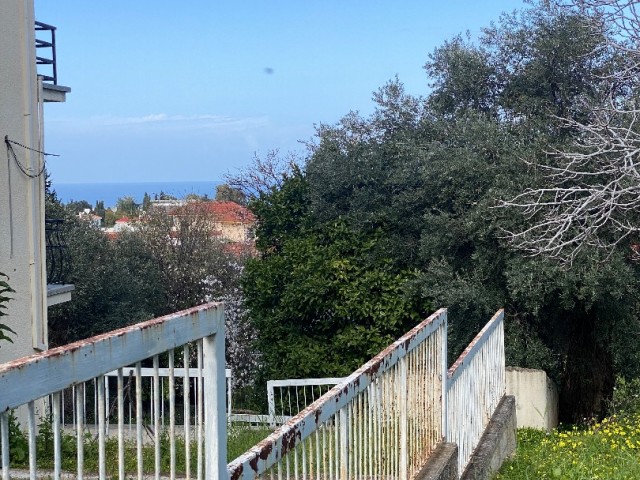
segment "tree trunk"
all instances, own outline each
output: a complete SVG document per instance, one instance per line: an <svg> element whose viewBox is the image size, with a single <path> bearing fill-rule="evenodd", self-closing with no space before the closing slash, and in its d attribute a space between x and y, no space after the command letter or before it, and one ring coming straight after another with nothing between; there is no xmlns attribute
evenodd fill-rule
<svg viewBox="0 0 640 480"><path fill-rule="evenodd" d="M615 378L611 353L604 348L602 340L597 337L595 319L592 315L587 315L571 319L572 323L568 340L569 342L560 392L560 421L564 423L583 423L594 418L599 419L605 415L608 404L612 397Z"/></svg>

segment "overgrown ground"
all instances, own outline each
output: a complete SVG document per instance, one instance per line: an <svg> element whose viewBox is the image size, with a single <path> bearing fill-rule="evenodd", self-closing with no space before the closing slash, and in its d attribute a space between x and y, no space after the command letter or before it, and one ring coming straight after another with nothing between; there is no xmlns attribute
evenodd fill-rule
<svg viewBox="0 0 640 480"><path fill-rule="evenodd" d="M582 479L640 479L640 414L618 414L584 428L573 427L568 429L558 429L549 434L543 431L530 429L522 429L518 431L518 448L514 458L505 462L495 479L506 480L549 479L575 480Z"/></svg>
<svg viewBox="0 0 640 480"><path fill-rule="evenodd" d="M252 428L240 426L231 426L228 431L227 452L227 460L231 461L268 436L272 432L268 427ZM42 422L40 426L40 433L36 439L37 459L38 468L48 470L53 469L53 435L49 422ZM11 466L15 468L28 468L28 445L26 437L13 427L10 437ZM73 471L77 470L77 445L75 436L63 434L61 443L62 457L62 470ZM98 441L92 434L86 433L84 441L84 472L98 472ZM135 441L125 441L125 471L134 474L137 470L137 453ZM170 473L170 446L168 434L164 432L161 436L161 473L166 474ZM176 437L176 473L183 476L186 472L185 444L183 437ZM143 471L148 474L154 473L154 444L146 444L143 448ZM105 447L107 458L118 458L118 443L116 438L108 438ZM189 470L193 474L197 469L197 442L192 440ZM117 462L106 462L107 475L117 475L118 466Z"/></svg>

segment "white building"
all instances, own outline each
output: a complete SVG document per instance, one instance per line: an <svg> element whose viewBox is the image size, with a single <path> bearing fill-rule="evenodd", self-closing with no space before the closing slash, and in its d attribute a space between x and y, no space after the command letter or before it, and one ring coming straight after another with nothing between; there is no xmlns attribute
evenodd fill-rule
<svg viewBox="0 0 640 480"><path fill-rule="evenodd" d="M71 299L72 285L47 285L47 276L44 201L44 177L43 172L45 156L40 153L44 151L43 112L45 102L64 102L70 88L57 85L57 74L55 62L55 28L35 23L33 0L1 0L0 5L0 138L3 151L1 157L10 161L0 161L0 271L9 276L9 284L15 291L7 305L7 317L2 318L16 333L13 344L5 342L0 343L0 362L24 356L48 348L47 306ZM43 64L40 76L37 70L37 63Z"/></svg>

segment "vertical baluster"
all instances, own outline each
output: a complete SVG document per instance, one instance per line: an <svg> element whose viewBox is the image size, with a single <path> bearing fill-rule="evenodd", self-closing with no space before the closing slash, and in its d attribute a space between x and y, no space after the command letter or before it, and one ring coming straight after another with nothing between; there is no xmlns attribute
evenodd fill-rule
<svg viewBox="0 0 640 480"><path fill-rule="evenodd" d="M142 431L143 427L142 404L142 380L141 363L137 362L135 366L136 386L136 438L137 460L137 468L138 480L143 480L143 453L142 446L143 438Z"/></svg>
<svg viewBox="0 0 640 480"><path fill-rule="evenodd" d="M174 352L172 348L168 353L169 357L168 363L169 367L169 412L170 422L169 426L170 454L170 479L175 480L176 459L175 442L175 393L174 360Z"/></svg>
<svg viewBox="0 0 640 480"><path fill-rule="evenodd" d="M201 340L202 350L202 365L204 382L202 392L204 398L202 419L205 424L204 441L206 449L205 467L203 474L207 479L216 480L224 480L227 476L227 452L226 448L227 436L225 356L224 319L222 315L217 319L219 328L216 333Z"/></svg>
<svg viewBox="0 0 640 480"><path fill-rule="evenodd" d="M158 355L155 355L152 360L153 370L153 409L154 431L154 460L155 479L160 480L160 462L161 458L160 445L160 394L159 361Z"/></svg>
<svg viewBox="0 0 640 480"><path fill-rule="evenodd" d="M339 411L340 427L340 444L339 463L340 467L339 476L340 480L347 480L349 475L348 464L349 459L348 452L348 430L349 426L348 409L348 404Z"/></svg>
<svg viewBox="0 0 640 480"><path fill-rule="evenodd" d="M185 454L185 472L186 480L190 480L190 414L190 378L189 347L187 343L183 347L184 376L183 391L184 413L184 418L183 422L184 426Z"/></svg>
<svg viewBox="0 0 640 480"><path fill-rule="evenodd" d="M98 409L97 414L98 438L99 476L100 480L104 480L106 477L105 443L105 394L104 377L99 377L94 380L94 385L97 385L97 405Z"/></svg>
<svg viewBox="0 0 640 480"><path fill-rule="evenodd" d="M0 434L2 457L2 474L3 480L10 480L10 474L9 470L10 462L9 439L9 412L4 412L0 413Z"/></svg>
<svg viewBox="0 0 640 480"><path fill-rule="evenodd" d="M60 391L61 399L61 407L60 411L61 415L61 424L63 428L65 424L65 411L64 407L65 403L64 393L64 389Z"/></svg>
<svg viewBox="0 0 640 480"><path fill-rule="evenodd" d="M109 418L110 414L109 401L109 376L105 375L103 379L105 394L104 405L106 413L105 420L106 420L105 427L105 434L108 438L109 434L110 419Z"/></svg>
<svg viewBox="0 0 640 480"><path fill-rule="evenodd" d="M85 398L84 391L84 384L79 384L75 390L76 396L75 400L76 406L76 416L77 456L77 480L83 480L84 460L84 445L83 430L84 408L84 402Z"/></svg>
<svg viewBox="0 0 640 480"><path fill-rule="evenodd" d="M75 430L76 428L77 430L77 425L76 418L77 420L76 397L76 391L75 393L76 388L75 385L72 385L71 390L72 415L72 424Z"/></svg>
<svg viewBox="0 0 640 480"><path fill-rule="evenodd" d="M36 432L35 409L34 400L27 403L28 417L28 436L29 464L29 472L30 480L36 480L37 469L36 448Z"/></svg>
<svg viewBox="0 0 640 480"><path fill-rule="evenodd" d="M315 451L316 455L315 459L316 467L316 479L321 479L321 466L320 445L320 441L321 429L324 433L324 428L322 424L317 426L315 434Z"/></svg>
<svg viewBox="0 0 640 480"><path fill-rule="evenodd" d="M57 392L52 395L52 411L54 450L54 480L60 480L61 474L61 398L62 392Z"/></svg>
<svg viewBox="0 0 640 480"><path fill-rule="evenodd" d="M203 357L202 344L202 340L197 341L197 360L198 376L197 399L197 480L203 480L203 379L203 367L202 363Z"/></svg>
<svg viewBox="0 0 640 480"><path fill-rule="evenodd" d="M117 410L118 432L118 475L120 480L125 480L124 457L124 386L123 369L119 368L117 371Z"/></svg>

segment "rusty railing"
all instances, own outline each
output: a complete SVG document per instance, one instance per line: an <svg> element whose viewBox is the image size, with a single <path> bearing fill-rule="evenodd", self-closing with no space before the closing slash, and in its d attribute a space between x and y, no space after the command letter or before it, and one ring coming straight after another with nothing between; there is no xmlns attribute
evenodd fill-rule
<svg viewBox="0 0 640 480"><path fill-rule="evenodd" d="M447 441L456 443L458 447L458 472L462 474L495 410L506 391L505 374L504 330L504 310L499 310L477 335L449 369L447 376Z"/></svg>
<svg viewBox="0 0 640 480"><path fill-rule="evenodd" d="M12 472L11 464L10 433L11 415L16 414L27 428L29 478L59 478L70 476L82 479L85 474L85 446L87 427L83 422L86 389L97 385L97 413L98 479L140 477L152 471L156 479L165 474L176 477L176 456L179 452L186 462L184 475L188 478L226 479L226 429L224 335L224 316L222 304L210 303L148 321L0 365L0 448L3 479L7 480L19 472ZM74 386L76 461L74 474L62 471L62 443L68 439L61 434L62 391ZM107 458L107 407L105 391L105 375L117 370L117 397L114 403L117 422L117 452ZM170 467L161 466L161 444L162 440L160 370L160 357L168 363L169 427L164 431L168 435ZM50 415L53 440L53 459L46 458L44 463L53 462L53 471L38 469L36 415L46 418ZM153 367L152 418L143 418L143 396L149 393L142 388L142 362ZM125 392L133 397L136 418L135 439L125 439ZM176 442L177 397L182 400L184 411L182 426L184 441ZM175 367L174 350L182 346L182 356L184 378L180 377ZM125 445L128 455L135 455L131 470L125 469ZM197 388L191 387L190 370L193 365L197 373ZM191 408L195 409L195 425L191 424ZM124 375L131 364L134 373ZM190 463L195 456L195 464Z"/></svg>
<svg viewBox="0 0 640 480"><path fill-rule="evenodd" d="M443 437L444 418L442 404L446 396L446 310L441 309L395 342L285 424L264 440L228 465L229 478L233 480L261 478L295 478L313 479L382 478L406 479L414 477Z"/></svg>

